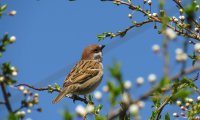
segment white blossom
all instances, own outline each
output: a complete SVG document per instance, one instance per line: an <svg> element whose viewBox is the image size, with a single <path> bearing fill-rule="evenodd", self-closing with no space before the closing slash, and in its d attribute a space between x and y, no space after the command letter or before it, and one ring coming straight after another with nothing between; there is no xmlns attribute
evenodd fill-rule
<svg viewBox="0 0 200 120"><path fill-rule="evenodd" d="M176 60L179 62L183 62L187 60L188 59L188 55L185 53L181 53L183 54L177 54L176 56Z"/></svg>
<svg viewBox="0 0 200 120"><path fill-rule="evenodd" d="M200 53L200 43L196 43L194 46L194 50L199 53Z"/></svg>
<svg viewBox="0 0 200 120"><path fill-rule="evenodd" d="M175 117L179 117L178 113L173 113L174 118Z"/></svg>
<svg viewBox="0 0 200 120"><path fill-rule="evenodd" d="M40 94L36 93L35 92L34 97L38 97L39 95Z"/></svg>
<svg viewBox="0 0 200 120"><path fill-rule="evenodd" d="M155 82L157 78L155 74L149 74L148 79L150 83L151 81L151 83Z"/></svg>
<svg viewBox="0 0 200 120"><path fill-rule="evenodd" d="M17 74L17 71L13 71L12 74L12 76L17 76L18 72Z"/></svg>
<svg viewBox="0 0 200 120"><path fill-rule="evenodd" d="M172 20L173 22L177 23L178 21L178 19L174 16L173 15Z"/></svg>
<svg viewBox="0 0 200 120"><path fill-rule="evenodd" d="M148 16L149 17L151 17L153 15L149 13Z"/></svg>
<svg viewBox="0 0 200 120"><path fill-rule="evenodd" d="M139 85L142 85L144 82L144 78L143 77L139 77L136 79L136 83Z"/></svg>
<svg viewBox="0 0 200 120"><path fill-rule="evenodd" d="M178 54L182 54L183 52L184 51L180 48L176 48L175 53Z"/></svg>
<svg viewBox="0 0 200 120"><path fill-rule="evenodd" d="M189 98L188 101L189 103L193 103L194 100L191 98Z"/></svg>
<svg viewBox="0 0 200 120"><path fill-rule="evenodd" d="M187 102L186 104L185 102L185 106L188 107L190 106L190 103Z"/></svg>
<svg viewBox="0 0 200 120"><path fill-rule="evenodd" d="M33 103L29 102L28 105L28 107L33 107Z"/></svg>
<svg viewBox="0 0 200 120"><path fill-rule="evenodd" d="M158 53L160 50L160 46L158 44L154 44L152 47L152 51L155 53Z"/></svg>
<svg viewBox="0 0 200 120"><path fill-rule="evenodd" d="M148 0L147 4L148 3L150 6L152 3L152 1L150 0Z"/></svg>
<svg viewBox="0 0 200 120"><path fill-rule="evenodd" d="M183 9L179 9L179 12L182 13L183 13Z"/></svg>
<svg viewBox="0 0 200 120"><path fill-rule="evenodd" d="M0 82L3 82L5 78L3 77L5 76L0 76Z"/></svg>
<svg viewBox="0 0 200 120"><path fill-rule="evenodd" d="M75 110L76 110L76 113L81 116L85 116L86 114L86 110L82 105L78 105Z"/></svg>
<svg viewBox="0 0 200 120"><path fill-rule="evenodd" d="M27 113L31 113L33 111L31 109L27 109Z"/></svg>
<svg viewBox="0 0 200 120"><path fill-rule="evenodd" d="M88 113L92 113L94 110L94 105L88 104L86 107L86 112Z"/></svg>
<svg viewBox="0 0 200 120"><path fill-rule="evenodd" d="M145 105L146 104L142 101L138 101L137 104L139 108L143 108Z"/></svg>
<svg viewBox="0 0 200 120"><path fill-rule="evenodd" d="M23 94L26 94L24 95L28 94L28 90L26 89L24 89L23 92Z"/></svg>
<svg viewBox="0 0 200 120"><path fill-rule="evenodd" d="M175 17L174 22L177 23L178 21L177 17L176 19Z"/></svg>
<svg viewBox="0 0 200 120"><path fill-rule="evenodd" d="M25 111L21 111L21 116L25 116Z"/></svg>
<svg viewBox="0 0 200 120"><path fill-rule="evenodd" d="M15 71L16 71L16 69L13 65L12 67L11 65L10 70Z"/></svg>
<svg viewBox="0 0 200 120"><path fill-rule="evenodd" d="M177 106L181 106L182 102L178 100L179 101L176 101Z"/></svg>
<svg viewBox="0 0 200 120"><path fill-rule="evenodd" d="M9 40L11 43L12 43L16 41L16 37L15 36L11 36Z"/></svg>
<svg viewBox="0 0 200 120"><path fill-rule="evenodd" d="M128 14L128 18L132 18L132 14Z"/></svg>
<svg viewBox="0 0 200 120"><path fill-rule="evenodd" d="M108 92L109 91L109 87L106 85L104 85L102 89L103 92Z"/></svg>
<svg viewBox="0 0 200 120"><path fill-rule="evenodd" d="M102 97L102 93L99 91L95 91L94 94L95 99L100 100Z"/></svg>
<svg viewBox="0 0 200 120"><path fill-rule="evenodd" d="M15 16L17 12L16 10L13 10L8 13L10 16Z"/></svg>
<svg viewBox="0 0 200 120"><path fill-rule="evenodd" d="M198 10L199 9L199 5L197 5L194 7Z"/></svg>
<svg viewBox="0 0 200 120"><path fill-rule="evenodd" d="M197 32L199 32L199 28L195 27L195 29L193 29Z"/></svg>
<svg viewBox="0 0 200 120"><path fill-rule="evenodd" d="M200 116L196 116L195 119L198 120L200 119Z"/></svg>
<svg viewBox="0 0 200 120"><path fill-rule="evenodd" d="M157 17L159 15L156 13L151 14L155 17Z"/></svg>
<svg viewBox="0 0 200 120"><path fill-rule="evenodd" d="M22 117L26 116L25 115L25 111L19 111L19 113L18 114Z"/></svg>
<svg viewBox="0 0 200 120"><path fill-rule="evenodd" d="M122 102L126 104L129 104L130 101L128 93L127 94L126 92L122 94Z"/></svg>
<svg viewBox="0 0 200 120"><path fill-rule="evenodd" d="M177 36L176 32L170 28L167 28L165 32L164 32L167 38L171 40L175 39Z"/></svg>
<svg viewBox="0 0 200 120"><path fill-rule="evenodd" d="M200 101L200 96L198 96L197 99L197 101Z"/></svg>
<svg viewBox="0 0 200 120"><path fill-rule="evenodd" d="M139 108L136 104L132 104L131 106L130 104L129 111L129 112L134 114L138 113L139 109Z"/></svg>
<svg viewBox="0 0 200 120"><path fill-rule="evenodd" d="M127 80L124 82L124 88L126 89L130 89L132 85L131 81Z"/></svg>
<svg viewBox="0 0 200 120"><path fill-rule="evenodd" d="M24 86L20 86L17 88L21 91L23 91L25 89Z"/></svg>
<svg viewBox="0 0 200 120"><path fill-rule="evenodd" d="M181 110L186 111L188 109L186 107L182 106L181 105Z"/></svg>
<svg viewBox="0 0 200 120"><path fill-rule="evenodd" d="M180 17L179 15L179 19L182 21L186 20L185 19L185 16L181 15Z"/></svg>

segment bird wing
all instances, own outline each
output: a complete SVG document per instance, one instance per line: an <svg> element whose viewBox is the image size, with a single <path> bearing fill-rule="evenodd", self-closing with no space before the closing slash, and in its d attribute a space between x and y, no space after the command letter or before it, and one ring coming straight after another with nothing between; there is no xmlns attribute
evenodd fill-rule
<svg viewBox="0 0 200 120"><path fill-rule="evenodd" d="M76 64L66 78L64 82L63 87L66 87L72 85L72 84L83 83L88 80L94 77L98 74L100 69L102 69L100 63L96 61L92 60L81 60L80 62Z"/></svg>

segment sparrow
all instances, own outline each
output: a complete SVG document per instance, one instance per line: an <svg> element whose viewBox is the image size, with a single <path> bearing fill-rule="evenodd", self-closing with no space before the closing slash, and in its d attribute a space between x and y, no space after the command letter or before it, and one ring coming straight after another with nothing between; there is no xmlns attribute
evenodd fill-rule
<svg viewBox="0 0 200 120"><path fill-rule="evenodd" d="M103 74L103 68L102 59L103 59L102 55L102 51L105 46L106 45L100 45L95 44L85 47L85 49L83 51L81 59L72 69L65 79L62 90L61 91L57 97L52 101L53 105L55 103L57 103L63 98L66 96L83 95L85 96L95 90L102 80Z"/></svg>

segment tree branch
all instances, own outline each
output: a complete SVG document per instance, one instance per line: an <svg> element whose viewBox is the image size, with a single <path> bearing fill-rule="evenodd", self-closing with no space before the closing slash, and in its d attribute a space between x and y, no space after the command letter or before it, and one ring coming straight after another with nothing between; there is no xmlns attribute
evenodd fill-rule
<svg viewBox="0 0 200 120"><path fill-rule="evenodd" d="M4 99L5 103L4 103L9 113L12 113L13 112L12 109L11 105L9 101L9 97L6 91L5 83L3 82L1 82L1 86L2 92Z"/></svg>
<svg viewBox="0 0 200 120"><path fill-rule="evenodd" d="M154 92L160 88L160 85L158 84L156 85L154 86L156 87L154 87L147 92L145 93L137 99L135 100L133 100L126 106L130 106L132 104L134 104L142 100L145 100L149 98L149 96L151 96ZM197 71L198 70L200 70L200 65L197 65L197 66L190 68L185 69L184 71L184 75L190 74ZM112 120L116 118L120 115L122 111L121 112L121 108L115 113L111 113L113 114L109 116L108 120ZM175 75L170 78L171 81L178 79L178 78L183 76L182 72L179 73ZM199 73L198 72L197 76L192 80L195 81L198 79ZM162 106L161 107L160 105L160 109L161 111L163 106L164 107L167 103L164 102ZM171 89L171 85L168 89L167 87L167 91ZM196 91L198 92L199 90L197 89ZM127 107L126 111L128 108L129 107Z"/></svg>
<svg viewBox="0 0 200 120"><path fill-rule="evenodd" d="M138 6L134 6L132 3L120 0L100 0L103 1L111 1L116 2L120 4L125 5L129 7L129 9L134 10L136 10L142 13L146 16L150 16L148 17L153 20L155 22L162 23L161 18L160 18L157 16L149 15L152 14L147 11L142 9L143 8L138 8ZM167 28L168 27L172 29L179 34L182 35L198 40L200 40L200 35L185 27L183 27L185 30L189 32L189 33L182 31L184 30L179 30L172 26L173 25L167 24ZM177 27L177 22L176 25Z"/></svg>
<svg viewBox="0 0 200 120"><path fill-rule="evenodd" d="M161 104L157 110L158 112L156 118L156 120L159 120L160 116L160 115L162 111L165 106L166 105L167 105L171 98L171 96L169 97Z"/></svg>
<svg viewBox="0 0 200 120"><path fill-rule="evenodd" d="M16 86L16 87L21 86L25 86L34 90L41 91L49 91L49 87L39 88L35 87L31 85L25 84L19 84L17 85ZM73 100L73 101L77 101L75 100L83 102L86 104L90 103L89 102L87 99L79 97L80 96L73 95L75 96L66 96L69 98ZM56 89L53 88L52 90L51 88L51 92L61 92L61 90Z"/></svg>
<svg viewBox="0 0 200 120"><path fill-rule="evenodd" d="M181 3L177 0L173 0L177 5L179 8L184 9L184 8ZM197 26L199 26L198 22L196 21L192 18L191 21Z"/></svg>

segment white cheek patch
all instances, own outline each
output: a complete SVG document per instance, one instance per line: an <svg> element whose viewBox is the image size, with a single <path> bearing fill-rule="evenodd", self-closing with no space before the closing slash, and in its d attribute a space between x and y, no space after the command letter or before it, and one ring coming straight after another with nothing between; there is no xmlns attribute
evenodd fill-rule
<svg viewBox="0 0 200 120"><path fill-rule="evenodd" d="M93 55L93 59L101 59L102 57L102 52L97 52L99 53L94 53Z"/></svg>

